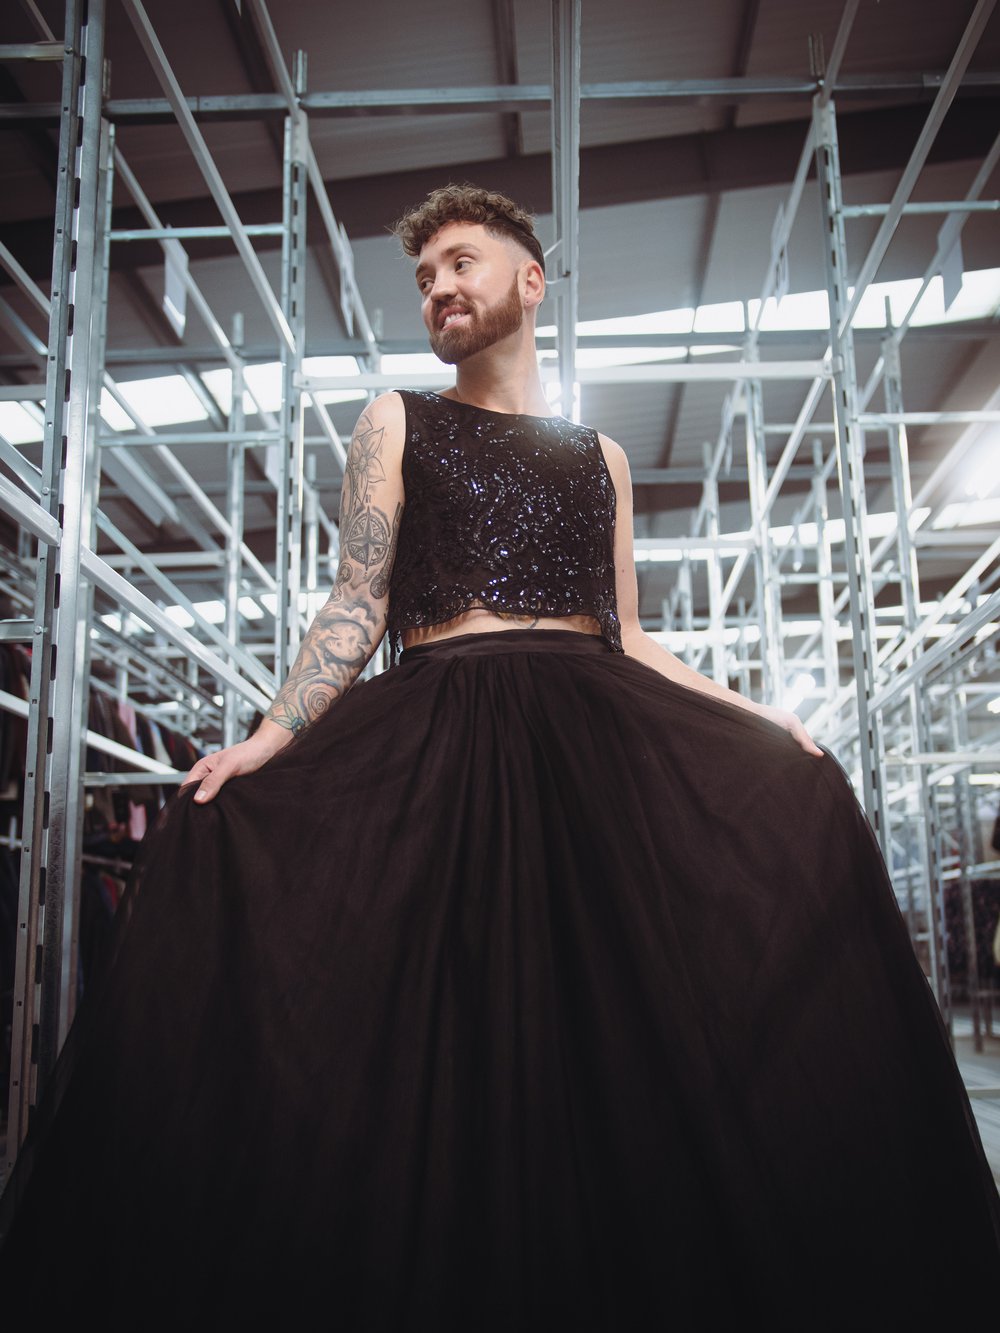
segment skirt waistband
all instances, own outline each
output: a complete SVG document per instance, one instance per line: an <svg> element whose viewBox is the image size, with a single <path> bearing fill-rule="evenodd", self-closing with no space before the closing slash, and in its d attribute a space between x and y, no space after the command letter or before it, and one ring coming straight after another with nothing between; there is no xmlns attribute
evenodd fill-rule
<svg viewBox="0 0 1000 1333"><path fill-rule="evenodd" d="M518 652L605 654L613 651L601 636L580 631L545 628L533 630L503 630L473 633L416 645L403 650L398 663L403 665L427 656L452 657Z"/></svg>

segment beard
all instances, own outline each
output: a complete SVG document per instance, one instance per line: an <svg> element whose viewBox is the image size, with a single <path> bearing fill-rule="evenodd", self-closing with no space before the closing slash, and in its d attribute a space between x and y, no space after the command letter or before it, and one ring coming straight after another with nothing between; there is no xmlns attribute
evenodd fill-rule
<svg viewBox="0 0 1000 1333"><path fill-rule="evenodd" d="M434 329L430 334L430 345L436 356L445 363L455 365L518 331L522 327L524 314L516 277L507 295L481 316L473 309L469 309L467 323L447 329Z"/></svg>

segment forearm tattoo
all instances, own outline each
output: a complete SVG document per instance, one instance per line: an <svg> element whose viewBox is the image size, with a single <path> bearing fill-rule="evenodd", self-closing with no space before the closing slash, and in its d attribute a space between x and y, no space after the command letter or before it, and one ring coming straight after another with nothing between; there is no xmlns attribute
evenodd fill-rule
<svg viewBox="0 0 1000 1333"><path fill-rule="evenodd" d="M340 561L333 591L305 634L298 656L265 717L298 735L348 690L369 660L384 627L384 607L375 605L386 597L403 505L397 504L391 520L373 502L373 486L386 479L381 457L385 429L374 426L366 411L357 424L347 459L340 508Z"/></svg>

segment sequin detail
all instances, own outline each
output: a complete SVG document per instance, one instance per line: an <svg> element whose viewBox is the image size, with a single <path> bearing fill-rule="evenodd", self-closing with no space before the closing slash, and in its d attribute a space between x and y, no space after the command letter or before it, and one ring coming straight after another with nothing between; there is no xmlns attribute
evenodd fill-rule
<svg viewBox="0 0 1000 1333"><path fill-rule="evenodd" d="M595 431L563 419L499 413L428 393L400 391L406 410L406 437L402 465L405 501L389 588L388 630L393 663L397 660L403 629L442 623L478 604L498 612L552 616L591 615L599 622L603 638L614 651L623 652L616 599L614 561L615 489Z"/></svg>

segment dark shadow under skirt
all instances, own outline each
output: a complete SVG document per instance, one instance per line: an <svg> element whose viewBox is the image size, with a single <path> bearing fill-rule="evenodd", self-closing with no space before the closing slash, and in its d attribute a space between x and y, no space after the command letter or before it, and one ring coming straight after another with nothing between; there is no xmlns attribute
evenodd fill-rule
<svg viewBox="0 0 1000 1333"><path fill-rule="evenodd" d="M114 965L82 1013L38 1121L30 1175L1 1263L0 1309L97 1314L110 1327L308 1325L351 1333L688 1330L891 1330L995 1315L1000 1284L1000 1205L934 999L913 953L872 834L836 761L808 756L778 727L681 686L573 631L507 631L413 648L399 666L357 687L283 753L202 808L182 789L145 840Z"/></svg>

